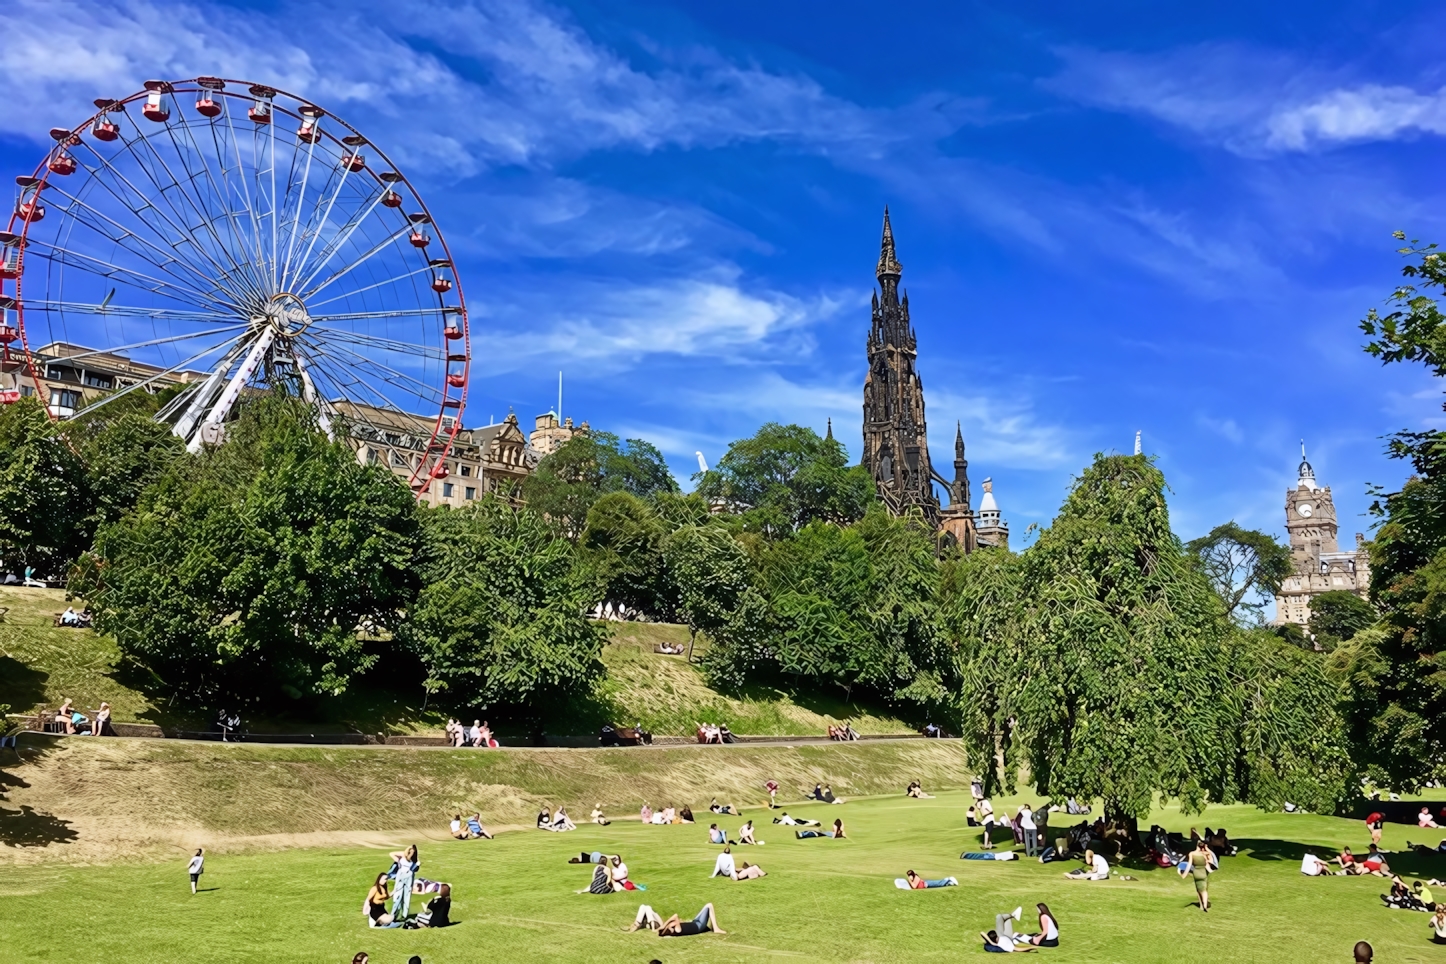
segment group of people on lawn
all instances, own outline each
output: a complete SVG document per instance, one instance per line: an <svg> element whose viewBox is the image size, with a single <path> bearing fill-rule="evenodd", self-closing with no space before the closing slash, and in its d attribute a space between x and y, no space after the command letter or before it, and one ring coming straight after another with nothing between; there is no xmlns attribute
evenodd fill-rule
<svg viewBox="0 0 1446 964"><path fill-rule="evenodd" d="M56 731L71 735L114 735L114 730L110 727L111 709L109 702L102 702L93 720L75 708L73 699L65 698L55 713L54 720ZM41 710L41 718L45 718L45 711Z"/></svg>
<svg viewBox="0 0 1446 964"><path fill-rule="evenodd" d="M409 845L406 849L389 853L392 864L387 870L378 874L364 901L362 910L370 928L429 928L444 927L450 925L451 885L420 877L421 862L417 846ZM411 911L412 896L435 894L422 911L414 915Z"/></svg>

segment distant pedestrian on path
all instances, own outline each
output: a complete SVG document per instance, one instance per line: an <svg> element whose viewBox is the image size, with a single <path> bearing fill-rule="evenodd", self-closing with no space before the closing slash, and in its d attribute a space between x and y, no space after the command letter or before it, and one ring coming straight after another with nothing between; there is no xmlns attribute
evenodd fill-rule
<svg viewBox="0 0 1446 964"><path fill-rule="evenodd" d="M197 887L199 879L204 870L204 861L203 850L198 848L194 855L189 862L188 869L190 880L191 891L193 894L197 893Z"/></svg>

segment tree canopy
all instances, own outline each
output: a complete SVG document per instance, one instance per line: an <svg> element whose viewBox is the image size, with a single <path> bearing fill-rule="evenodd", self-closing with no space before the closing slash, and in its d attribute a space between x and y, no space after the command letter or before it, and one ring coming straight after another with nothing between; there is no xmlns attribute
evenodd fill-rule
<svg viewBox="0 0 1446 964"><path fill-rule="evenodd" d="M114 634L123 653L147 667L169 688L207 703L223 700L269 702L311 694L338 694L379 659L416 589L415 564L420 535L413 498L383 467L360 465L347 444L329 440L317 430L309 411L294 399L273 397L251 400L231 426L227 443L194 459L177 460L143 496L135 510L104 526L71 586L90 601L99 631Z"/></svg>
<svg viewBox="0 0 1446 964"><path fill-rule="evenodd" d="M1188 543L1186 548L1195 558L1225 605L1227 615L1245 624L1261 623L1263 610L1292 570L1291 551L1265 532L1243 528L1232 521L1215 527L1206 535Z"/></svg>
<svg viewBox="0 0 1446 964"><path fill-rule="evenodd" d="M93 490L82 461L66 441L42 405L32 396L0 407L0 503L6 508L0 515L0 560L7 570L18 573L31 566L41 578L59 578L73 559L89 546L92 530Z"/></svg>
<svg viewBox="0 0 1446 964"><path fill-rule="evenodd" d="M637 439L622 441L615 435L604 432L577 433L553 452L541 459L535 470L522 484L522 494L531 508L552 522L565 536L574 541L579 539L586 524L588 512L599 497L608 493L625 492L642 498L660 493L676 493L679 489L660 452L650 443Z"/></svg>
<svg viewBox="0 0 1446 964"><path fill-rule="evenodd" d="M769 422L762 426L754 436L733 442L713 470L694 474L698 493L713 502L724 504L744 516L746 525L773 537L797 530L815 521L844 525L861 519L874 497L873 481L862 466L849 467L845 450L837 440L821 438L811 428Z"/></svg>
<svg viewBox="0 0 1446 964"><path fill-rule="evenodd" d="M1336 590L1323 593L1311 599L1309 629L1317 645L1327 650L1334 650L1340 643L1348 641L1361 631L1373 625L1377 618L1374 607L1354 593L1346 590Z"/></svg>

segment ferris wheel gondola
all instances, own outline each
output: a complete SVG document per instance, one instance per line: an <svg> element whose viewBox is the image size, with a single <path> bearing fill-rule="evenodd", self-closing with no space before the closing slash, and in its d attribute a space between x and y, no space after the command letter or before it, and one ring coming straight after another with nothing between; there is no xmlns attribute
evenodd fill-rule
<svg viewBox="0 0 1446 964"><path fill-rule="evenodd" d="M87 358L121 356L143 366L146 375L88 393L74 406L49 405L53 416L82 417L134 392L171 387L175 393L159 413L192 452L217 441L244 394L286 387L313 405L322 428L361 439L382 437L413 452L407 467L414 490L423 491L443 462L461 425L471 358L466 306L450 252L429 210L403 174L369 138L316 104L268 85L201 76L182 81L150 81L128 98L95 100L96 112L74 127L52 129L53 147L33 172L16 178L16 200L0 245L0 401L12 400L27 386L48 398L53 366L73 373Z"/></svg>

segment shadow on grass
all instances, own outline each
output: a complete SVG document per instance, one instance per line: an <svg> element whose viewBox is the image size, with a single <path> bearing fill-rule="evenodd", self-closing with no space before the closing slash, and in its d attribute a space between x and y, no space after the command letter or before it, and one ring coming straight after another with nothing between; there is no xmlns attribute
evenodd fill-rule
<svg viewBox="0 0 1446 964"><path fill-rule="evenodd" d="M49 675L9 656L0 656L0 704L9 705L14 712L27 712L46 699L46 685Z"/></svg>
<svg viewBox="0 0 1446 964"><path fill-rule="evenodd" d="M34 848L73 842L79 836L78 832L70 828L70 822L46 813L42 813L25 804L17 810L0 807L0 844L12 847Z"/></svg>

